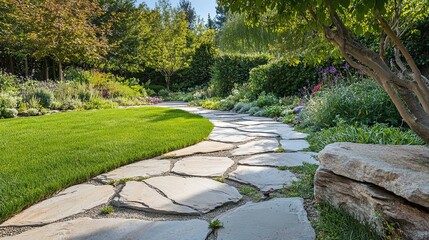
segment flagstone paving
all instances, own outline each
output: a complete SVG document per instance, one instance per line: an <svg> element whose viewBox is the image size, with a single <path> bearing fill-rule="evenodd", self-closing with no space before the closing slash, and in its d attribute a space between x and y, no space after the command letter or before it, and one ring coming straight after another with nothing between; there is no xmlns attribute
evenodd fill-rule
<svg viewBox="0 0 429 240"><path fill-rule="evenodd" d="M64 190L56 195L29 208L0 225L0 237L10 236L4 239L168 239L174 240L255 239L315 239L314 231L309 222L302 198L266 198L257 200L241 195L237 188L253 186L258 188L259 194L269 194L291 184L300 178L293 173L276 167L286 167L300 166L304 163L319 164L312 156L317 153L303 151L309 146L305 140L306 134L294 131L292 127L266 118L187 106L181 102L166 102L158 106L185 110L207 118L216 126L207 140L186 148L171 152L159 157L130 164L100 175L87 183L76 185ZM214 231L208 227L210 221L219 218L223 225L221 229ZM108 205L114 206L112 215L104 215L99 212ZM31 229L15 226L34 226Z"/></svg>
<svg viewBox="0 0 429 240"><path fill-rule="evenodd" d="M216 177L223 176L228 169L229 168L234 165L234 161L229 158L225 157L200 156L194 156L192 157L188 157L180 160L175 163L172 171L179 174L184 175L195 176Z"/></svg>
<svg viewBox="0 0 429 240"><path fill-rule="evenodd" d="M304 162L307 163L314 164L318 165L318 161L314 157L318 154L314 152L290 152L286 153L271 153L255 155L241 160L240 159L239 164L257 166L269 166L278 167L285 166L289 167L302 166Z"/></svg>

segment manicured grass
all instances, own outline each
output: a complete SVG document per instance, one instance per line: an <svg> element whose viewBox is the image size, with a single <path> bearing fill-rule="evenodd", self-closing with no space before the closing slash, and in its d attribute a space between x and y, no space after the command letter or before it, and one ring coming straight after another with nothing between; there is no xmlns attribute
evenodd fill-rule
<svg viewBox="0 0 429 240"><path fill-rule="evenodd" d="M104 110L61 113L47 116L0 120L0 223L29 205L41 200L66 187L89 179L99 174L131 162L160 155L169 151L195 144L208 136L214 126L207 119L179 110L154 107Z"/></svg>

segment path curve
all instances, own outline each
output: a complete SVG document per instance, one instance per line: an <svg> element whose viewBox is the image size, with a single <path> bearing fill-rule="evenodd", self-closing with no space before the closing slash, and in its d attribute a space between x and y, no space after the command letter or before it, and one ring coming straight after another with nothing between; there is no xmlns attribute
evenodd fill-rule
<svg viewBox="0 0 429 240"><path fill-rule="evenodd" d="M209 137L204 141L192 146L171 152L159 157L130 164L100 175L86 183L73 186L64 190L56 195L25 210L0 225L0 239L175 239L194 240L215 239L230 240L275 239L315 239L315 233L307 217L302 198L272 198L277 191L300 179L293 173L280 167L289 167L300 166L304 163L319 164L313 157L316 153L303 151L310 145L304 140L306 134L294 131L292 127L266 118L188 106L182 102L166 102L157 106L180 109L203 116L211 121L215 127ZM218 219L223 227L217 230L210 229L208 223ZM101 214L110 210L114 211L110 214Z"/></svg>

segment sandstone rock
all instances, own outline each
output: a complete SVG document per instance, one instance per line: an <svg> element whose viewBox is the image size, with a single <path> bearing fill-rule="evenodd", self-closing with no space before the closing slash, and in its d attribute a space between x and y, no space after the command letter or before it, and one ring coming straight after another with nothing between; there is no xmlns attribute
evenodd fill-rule
<svg viewBox="0 0 429 240"><path fill-rule="evenodd" d="M222 222L224 227L218 230L218 239L227 240L277 240L281 239L296 240L311 240L315 239L315 233L308 220L306 212L303 206L303 199L299 198L278 198L267 201L256 203L249 203L225 213L217 217Z"/></svg>
<svg viewBox="0 0 429 240"><path fill-rule="evenodd" d="M287 153L274 153L260 154L256 155L240 160L239 163L240 164L258 166L275 166L273 167L286 166L291 167L298 166L302 166L304 162L312 164L319 164L317 160L313 157L318 153L310 152L289 152Z"/></svg>
<svg viewBox="0 0 429 240"><path fill-rule="evenodd" d="M334 206L343 208L352 215L363 221L369 222L375 224L380 232L382 228L383 219L390 223L398 224L404 239L423 240L429 239L429 213L428 209L414 204L411 204L403 198L399 197L384 189L369 183L358 182L335 174L326 170L320 169L316 172L315 181L315 194L316 200L326 202Z"/></svg>
<svg viewBox="0 0 429 240"><path fill-rule="evenodd" d="M238 202L242 197L235 188L223 183L217 182L217 181L205 178L187 178L172 176L165 176L161 177L156 177L145 180L145 182L161 191L164 194L170 199L179 204L188 206L201 212L206 213L226 203L234 202Z"/></svg>
<svg viewBox="0 0 429 240"><path fill-rule="evenodd" d="M163 157L180 157L192 155L199 153L208 153L220 151L229 150L234 148L234 145L230 144L217 142L209 141L204 141L195 145L182 149L171 152L163 155Z"/></svg>
<svg viewBox="0 0 429 240"><path fill-rule="evenodd" d="M210 140L215 141L226 143L237 143L244 142L252 140L253 140L257 137L252 137L245 135L229 135L215 134L211 134L209 137Z"/></svg>
<svg viewBox="0 0 429 240"><path fill-rule="evenodd" d="M165 173L170 171L170 160L158 160L152 159L150 160L144 160L131 164L121 167L109 172L99 175L93 179L100 181L104 183L108 183L111 181L127 178L131 178L146 177L158 175Z"/></svg>
<svg viewBox="0 0 429 240"><path fill-rule="evenodd" d="M68 188L60 192L55 196L32 206L3 223L0 226L29 226L42 225L56 221L90 209L103 204L107 203L114 193L114 188L109 185L97 186L90 184L80 184Z"/></svg>
<svg viewBox="0 0 429 240"><path fill-rule="evenodd" d="M130 181L125 184L118 197L114 199L115 205L120 206L151 212L161 213L176 214L183 214L198 215L199 212L191 208L173 203L171 200L163 196L154 189L150 188L145 182Z"/></svg>
<svg viewBox="0 0 429 240"><path fill-rule="evenodd" d="M298 180L294 174L287 170L279 170L275 168L267 167L245 166L238 166L236 170L229 174L229 178L236 181L252 185L257 187L263 191L267 191L271 189L275 190L280 189L284 186L288 186L294 181Z"/></svg>
<svg viewBox="0 0 429 240"><path fill-rule="evenodd" d="M5 240L50 239L58 240L63 239L69 239L80 240L89 239L94 240L117 239L154 240L158 240L162 239L169 240L196 240L205 239L210 232L207 222L202 220L174 221L149 221L133 219L125 219L111 218L101 219L79 218L65 222L60 222L48 225L41 228L36 228L12 237L6 237Z"/></svg>
<svg viewBox="0 0 429 240"><path fill-rule="evenodd" d="M336 174L361 182L367 182L381 187L416 204L429 208L429 148L424 146L405 146L377 145L346 143L335 143L327 146L324 150L319 153L319 160L323 169L329 170Z"/></svg>
<svg viewBox="0 0 429 240"><path fill-rule="evenodd" d="M221 176L234 164L234 161L226 157L197 156L189 157L180 160L176 162L172 170L174 172L180 174L194 176L216 177Z"/></svg>
<svg viewBox="0 0 429 240"><path fill-rule="evenodd" d="M259 140L246 143L242 145L238 146L239 147L231 152L233 156L246 155L250 155L258 153L273 152L279 147L278 141L275 139L266 139L262 140Z"/></svg>
<svg viewBox="0 0 429 240"><path fill-rule="evenodd" d="M235 128L241 126L233 123L227 122L226 122L218 120L210 120L213 124L215 127L224 128Z"/></svg>
<svg viewBox="0 0 429 240"><path fill-rule="evenodd" d="M309 147L310 146L308 142L305 140L281 140L280 142L283 148L287 151L301 151Z"/></svg>

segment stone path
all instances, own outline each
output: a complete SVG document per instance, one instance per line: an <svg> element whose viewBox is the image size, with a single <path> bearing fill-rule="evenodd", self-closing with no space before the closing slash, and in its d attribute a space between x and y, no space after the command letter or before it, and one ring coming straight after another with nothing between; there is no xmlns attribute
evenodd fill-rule
<svg viewBox="0 0 429 240"><path fill-rule="evenodd" d="M197 107L189 107L179 102L168 102L159 106L180 109L201 115L209 119L215 127L208 139L190 147L174 151L153 159L137 162L100 175L87 183L73 186L62 191L51 198L41 202L23 211L0 225L0 238L11 239L156 239L217 240L302 239L315 239L315 233L307 217L303 199L299 198L254 198L240 194L239 189L253 187L260 196L271 194L299 179L295 174L280 167L293 167L300 166L304 163L319 164L313 157L316 153L304 151L309 145L304 139L307 134L296 132L288 125L276 122L271 119L227 112L209 110ZM209 222L217 219L221 221L223 228L213 230L209 228ZM112 206L114 212L109 215L99 213L108 206Z"/></svg>

